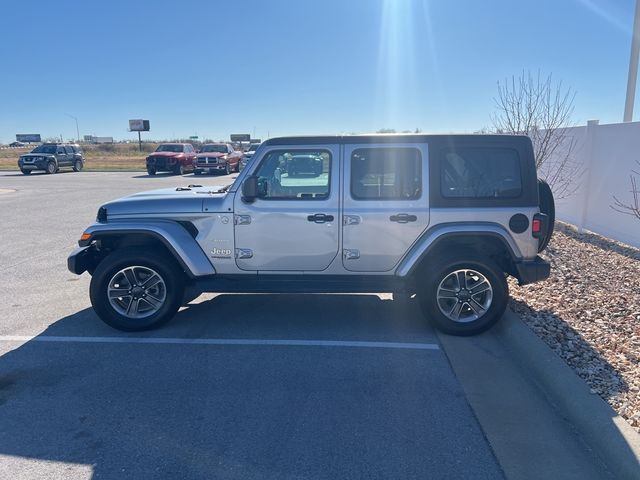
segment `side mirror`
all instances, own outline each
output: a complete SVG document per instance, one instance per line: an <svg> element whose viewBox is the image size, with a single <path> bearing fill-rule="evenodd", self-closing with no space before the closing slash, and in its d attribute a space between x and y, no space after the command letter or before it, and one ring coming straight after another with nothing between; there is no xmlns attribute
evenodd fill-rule
<svg viewBox="0 0 640 480"><path fill-rule="evenodd" d="M247 203L252 203L258 196L258 176L252 175L245 179L242 186L242 200Z"/></svg>

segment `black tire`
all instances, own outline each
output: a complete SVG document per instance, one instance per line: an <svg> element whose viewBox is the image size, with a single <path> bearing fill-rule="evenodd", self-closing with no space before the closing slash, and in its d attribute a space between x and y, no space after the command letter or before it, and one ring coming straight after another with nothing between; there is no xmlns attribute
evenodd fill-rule
<svg viewBox="0 0 640 480"><path fill-rule="evenodd" d="M90 298L94 309L100 318L107 324L116 329L124 331L139 331L157 328L171 319L177 312L183 301L185 288L183 274L175 262L160 251L138 248L127 248L113 252L100 262L93 273L90 285ZM131 318L118 312L108 300L108 290L109 284L116 274L128 266L139 266L151 269L161 277L165 286L164 290L165 298L159 309L145 318Z"/></svg>
<svg viewBox="0 0 640 480"><path fill-rule="evenodd" d="M58 170L58 168L55 162L53 161L49 161L47 164L46 169L46 173L49 174L53 174L57 172Z"/></svg>
<svg viewBox="0 0 640 480"><path fill-rule="evenodd" d="M156 175L156 170L157 169L153 168L148 167L147 169L148 175L149 175L151 176Z"/></svg>
<svg viewBox="0 0 640 480"><path fill-rule="evenodd" d="M199 170L194 170L194 175L198 176L201 175L202 172Z"/></svg>
<svg viewBox="0 0 640 480"><path fill-rule="evenodd" d="M25 170L21 169L21 172L25 175L30 175L32 171L30 170Z"/></svg>
<svg viewBox="0 0 640 480"><path fill-rule="evenodd" d="M83 162L80 160L76 160L74 163L73 168L74 172L79 172L82 170L83 166Z"/></svg>
<svg viewBox="0 0 640 480"><path fill-rule="evenodd" d="M419 290L418 297L423 314L432 325L439 330L450 335L463 336L475 335L491 328L502 316L507 306L509 295L506 278L499 266L489 259L477 256L470 256L466 258L444 258L437 260L430 267L424 283ZM440 284L454 272L460 270L472 270L483 275L492 288L492 298L486 311L478 318L467 322L455 321L445 315L438 304L438 289ZM442 300L444 306L448 306L448 300ZM469 311L463 302L462 307Z"/></svg>
<svg viewBox="0 0 640 480"><path fill-rule="evenodd" d="M185 171L184 169L184 165L180 163L177 163L174 168L174 173L177 175L184 175Z"/></svg>
<svg viewBox="0 0 640 480"><path fill-rule="evenodd" d="M538 248L538 252L542 252L547 246L553 234L555 221L555 204L552 191L548 183L543 180L538 180L539 200L539 207L541 212L547 215L548 219L547 226L547 230L540 239Z"/></svg>
<svg viewBox="0 0 640 480"><path fill-rule="evenodd" d="M228 175L232 172L230 172L230 167L228 161L225 165L225 175Z"/></svg>

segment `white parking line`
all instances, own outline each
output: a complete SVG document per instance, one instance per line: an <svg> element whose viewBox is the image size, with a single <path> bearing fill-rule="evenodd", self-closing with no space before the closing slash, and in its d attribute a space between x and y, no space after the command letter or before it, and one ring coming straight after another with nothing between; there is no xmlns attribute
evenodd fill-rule
<svg viewBox="0 0 640 480"><path fill-rule="evenodd" d="M227 339L205 338L119 337L94 337L72 336L49 336L45 335L35 336L9 336L0 336L0 342L47 342L70 343L107 343L130 344L169 344L192 345L226 345L249 346L294 346L317 347L344 347L367 348L404 349L421 350L439 350L438 344L424 343L386 342L364 341L302 340L254 339Z"/></svg>

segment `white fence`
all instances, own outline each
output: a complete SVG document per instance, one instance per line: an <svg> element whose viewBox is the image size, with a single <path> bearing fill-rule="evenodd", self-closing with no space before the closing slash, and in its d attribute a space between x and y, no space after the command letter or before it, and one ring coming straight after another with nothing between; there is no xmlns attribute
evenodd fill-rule
<svg viewBox="0 0 640 480"><path fill-rule="evenodd" d="M557 219L640 248L640 219L614 211L611 207L614 203L613 195L626 203L632 203L631 188L629 176L633 170L640 171L640 166L635 162L640 160L640 122L636 122L600 125L593 121L586 126L574 127L565 132L576 140L575 159L582 165L584 172L578 182L578 190L572 195L564 199L556 200Z"/></svg>

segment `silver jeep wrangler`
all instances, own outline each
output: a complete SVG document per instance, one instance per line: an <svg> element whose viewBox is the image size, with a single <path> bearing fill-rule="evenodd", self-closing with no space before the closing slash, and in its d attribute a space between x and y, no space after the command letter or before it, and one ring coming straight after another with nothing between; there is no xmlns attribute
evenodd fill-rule
<svg viewBox="0 0 640 480"><path fill-rule="evenodd" d="M517 278L521 285L547 279L551 266L538 256L553 235L554 199L547 184L537 179L531 140L523 136L483 135L369 135L273 138L263 143L245 168L230 185L210 187L195 185L135 194L100 206L96 222L83 232L78 248L67 259L71 273L91 273L90 298L95 311L108 325L121 330L132 331L155 328L172 318L181 306L203 292L324 293L393 292L396 299L416 296L426 318L442 331L457 335L471 335L487 329L501 317L508 302L507 274Z"/></svg>

